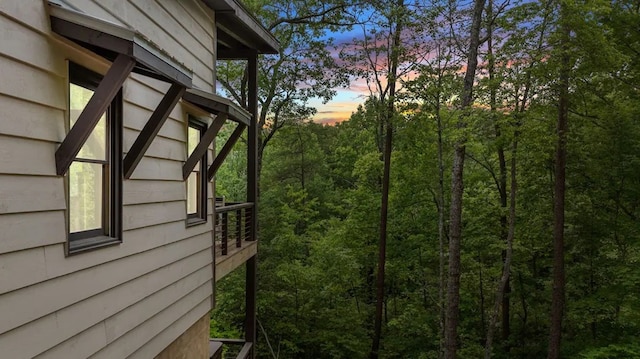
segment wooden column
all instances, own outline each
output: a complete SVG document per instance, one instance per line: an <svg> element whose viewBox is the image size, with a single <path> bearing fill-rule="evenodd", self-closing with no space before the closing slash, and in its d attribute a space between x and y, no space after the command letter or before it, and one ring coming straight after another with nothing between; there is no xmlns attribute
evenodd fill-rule
<svg viewBox="0 0 640 359"><path fill-rule="evenodd" d="M252 115L251 121L248 127L247 145L247 202L254 203L250 235L252 240L257 240L258 186L258 142L259 138L258 133L258 68L257 64L258 56L255 51L248 59L248 100L247 109ZM257 253L246 262L246 308L245 339L247 342L256 343L256 302L257 280ZM255 358L255 344L251 349L250 358Z"/></svg>

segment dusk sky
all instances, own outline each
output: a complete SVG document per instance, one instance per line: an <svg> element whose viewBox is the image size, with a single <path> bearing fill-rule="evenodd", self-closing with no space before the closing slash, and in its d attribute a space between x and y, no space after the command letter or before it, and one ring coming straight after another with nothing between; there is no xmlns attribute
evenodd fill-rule
<svg viewBox="0 0 640 359"><path fill-rule="evenodd" d="M337 95L329 102L327 104L323 104L320 100L314 100L309 104L317 109L317 114L313 117L314 121L318 123L331 123L340 122L348 119L353 111L355 112L359 104L363 103L365 99L366 93L361 92L351 89L337 89Z"/></svg>
<svg viewBox="0 0 640 359"><path fill-rule="evenodd" d="M313 117L313 121L318 123L331 124L349 119L350 115L357 110L358 105L363 104L369 93L366 89L366 82L362 79L354 79L348 88L336 88L337 93L332 100L324 105L320 99L314 99L310 102L310 106L317 108L317 114ZM339 33L333 33L329 35L334 38L336 44L342 44L350 42L354 39L362 36L363 28L355 28L349 32ZM337 50L335 50L333 55L337 57Z"/></svg>
<svg viewBox="0 0 640 359"><path fill-rule="evenodd" d="M313 118L313 122L331 124L337 122L348 120L352 113L356 111L359 105L364 103L370 92L366 80L359 78L353 78L348 88L335 88L337 94L328 103L324 104L318 99L314 99L309 102L309 105L317 109L317 113ZM342 33L335 33L329 34L334 40L334 46L339 47L353 43L353 39L359 39L363 38L364 28L356 26L350 31ZM339 50L332 50L334 58L337 58Z"/></svg>

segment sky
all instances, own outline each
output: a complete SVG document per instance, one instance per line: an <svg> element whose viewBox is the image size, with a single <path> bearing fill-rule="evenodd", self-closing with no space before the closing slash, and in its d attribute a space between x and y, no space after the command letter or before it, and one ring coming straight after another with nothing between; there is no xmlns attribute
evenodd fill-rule
<svg viewBox="0 0 640 359"><path fill-rule="evenodd" d="M328 103L323 104L321 99L313 99L307 104L317 110L312 119L315 123L329 124L329 125L348 120L352 114L357 110L358 106L364 103L371 93L366 80L359 78L352 80L348 88L335 88L336 94ZM435 56L435 53L424 44L423 39L424 34L413 32L411 27L406 26L403 32L403 37L407 36L407 41L414 43L412 48L417 61L424 61ZM338 49L343 45L350 47L354 39L363 39L364 28L356 25L351 30L344 32L330 32L325 35L326 38L332 38L333 42ZM413 79L417 74L412 71L401 74L402 78L407 79ZM375 17L374 13L366 12L360 15L367 18ZM371 23L369 23L366 30L367 34L372 35ZM330 50L333 54L334 58L338 58L338 50ZM378 29L377 34L379 35L383 32ZM381 66L384 61L377 64L377 66Z"/></svg>
<svg viewBox="0 0 640 359"><path fill-rule="evenodd" d="M332 124L343 121L348 119L352 113L356 111L359 104L364 103L366 94L354 89L337 89L337 95L325 105L319 99L313 99L310 103L311 106L317 108L317 113L313 118L313 122L325 124Z"/></svg>
<svg viewBox="0 0 640 359"><path fill-rule="evenodd" d="M356 111L359 105L364 103L371 93L369 87L363 78L352 79L348 88L335 88L336 94L330 101L325 104L319 99L313 99L308 103L318 111L312 119L314 122L331 125L337 122L341 122L349 119L352 113ZM327 36L333 38L334 43L338 47L351 44L354 39L359 39L363 38L363 27L356 26L351 30L346 32L336 33L328 33ZM338 50L332 50L334 58L338 58Z"/></svg>
<svg viewBox="0 0 640 359"><path fill-rule="evenodd" d="M332 125L338 122L348 120L352 113L356 111L359 105L365 102L366 98L369 94L364 80L360 79L354 79L348 88L336 88L336 95L329 102L324 105L320 99L311 99L309 105L317 109L317 114L312 118L313 122ZM351 42L354 38L362 36L362 29L357 27L350 31L341 33L331 33L326 36L332 37L337 44Z"/></svg>
<svg viewBox="0 0 640 359"><path fill-rule="evenodd" d="M335 89L337 93L330 101L325 104L323 104L321 99L312 99L309 104L312 107L316 108L317 112L312 120L317 123L332 125L338 122L348 120L352 113L356 111L359 104L364 103L365 97L368 93L363 91L361 86L357 86L355 82L360 82L363 80L355 80L349 88L339 88Z"/></svg>
<svg viewBox="0 0 640 359"><path fill-rule="evenodd" d="M315 99L309 102L309 105L317 109L317 113L312 119L315 123L332 124L343 121L348 120L352 113L356 111L359 105L364 103L366 99L370 94L369 87L364 79L354 79L348 88L335 88L337 93L329 102L324 105L320 99ZM407 40L419 45L412 47L418 61L426 61L434 57L435 53L430 46L426 46L424 42L423 34L412 32L410 27L405 27L404 36L408 31ZM333 38L336 45L352 43L353 38L363 38L363 27L355 26L351 31L340 33L328 33L327 36ZM412 79L418 75L414 70L400 75L405 79ZM516 1L516 3L528 2L529 0ZM337 52L334 50L334 57L337 57ZM464 66L459 70L464 72ZM364 13L365 17L371 15ZM461 21L462 26L467 26Z"/></svg>

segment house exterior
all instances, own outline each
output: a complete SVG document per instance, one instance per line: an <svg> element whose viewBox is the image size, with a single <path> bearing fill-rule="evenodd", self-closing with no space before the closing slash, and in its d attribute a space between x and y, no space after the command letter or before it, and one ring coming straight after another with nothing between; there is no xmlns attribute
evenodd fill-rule
<svg viewBox="0 0 640 359"><path fill-rule="evenodd" d="M3 0L0 9L0 358L206 358L218 356L220 344L238 344L241 357L252 357L255 338L256 207L257 115L257 55L277 52L277 41L235 0ZM247 266L246 334L244 339L209 341L209 312L215 304L215 282L242 264ZM235 204L215 200L214 174L237 139L245 132L248 141L247 196ZM216 95L216 59L248 61L248 103L242 106ZM234 132L218 154L214 152L214 140L222 126L235 126Z"/></svg>

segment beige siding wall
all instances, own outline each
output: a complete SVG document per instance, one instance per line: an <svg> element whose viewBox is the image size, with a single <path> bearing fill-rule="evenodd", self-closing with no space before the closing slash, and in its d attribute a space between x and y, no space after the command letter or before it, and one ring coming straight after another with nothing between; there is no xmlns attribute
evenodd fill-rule
<svg viewBox="0 0 640 359"><path fill-rule="evenodd" d="M68 3L83 11L104 19L120 24L125 24L139 31L156 44L161 44L161 48L194 72L193 82L195 87L207 90L213 90L214 82L214 50L213 13L207 8L195 0L64 0Z"/></svg>
<svg viewBox="0 0 640 359"><path fill-rule="evenodd" d="M69 257L65 257L66 227L65 180L55 174L55 150L65 137L67 77L67 61L71 60L100 73L105 73L110 63L51 33L44 1L0 1L0 172L0 346L3 358L149 358L157 355L210 310L212 289L212 217L203 225L186 228L186 185L181 176L183 163L186 159L186 113L207 117L182 101L176 106L130 180L124 181L123 244ZM196 0L66 0L70 4L96 17L135 28L194 72L194 86L211 91L214 87L214 37L213 14ZM129 148L170 85L142 76L132 75L124 84L124 152Z"/></svg>

